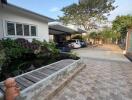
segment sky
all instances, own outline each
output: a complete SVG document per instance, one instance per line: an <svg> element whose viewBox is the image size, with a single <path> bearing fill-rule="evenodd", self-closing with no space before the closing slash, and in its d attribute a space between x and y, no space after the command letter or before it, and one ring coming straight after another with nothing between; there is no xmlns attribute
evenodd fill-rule
<svg viewBox="0 0 132 100"><path fill-rule="evenodd" d="M62 16L63 14L64 13L60 11L63 7L67 6L73 3L78 3L78 0L8 0L9 3L13 4L18 6L32 11L46 16L52 18L56 19L59 17L57 16ZM116 16L120 15L124 15L131 14L132 16L132 0L115 0L114 6L115 5L119 7L117 8L113 11L112 11L110 16L108 17L109 21L110 21L114 20Z"/></svg>

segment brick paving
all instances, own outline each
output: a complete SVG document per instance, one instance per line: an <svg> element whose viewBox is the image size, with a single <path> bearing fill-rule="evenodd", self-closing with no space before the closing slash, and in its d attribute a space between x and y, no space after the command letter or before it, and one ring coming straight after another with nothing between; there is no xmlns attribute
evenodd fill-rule
<svg viewBox="0 0 132 100"><path fill-rule="evenodd" d="M92 58L93 59L88 58L87 59L83 59L84 63L86 63L86 68L81 71L71 82L54 97L53 100L132 100L132 63L125 60L126 61L109 60L110 59L105 60L97 58L98 59Z"/></svg>

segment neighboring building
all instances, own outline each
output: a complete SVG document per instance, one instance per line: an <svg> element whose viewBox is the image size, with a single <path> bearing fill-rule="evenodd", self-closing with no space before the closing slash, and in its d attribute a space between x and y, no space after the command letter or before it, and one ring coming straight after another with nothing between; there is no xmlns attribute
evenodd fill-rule
<svg viewBox="0 0 132 100"><path fill-rule="evenodd" d="M13 5L6 2L6 0L0 0L0 39L5 38L10 38L14 39L19 38L24 38L30 41L32 41L32 39L36 39L42 41L44 40L49 41L49 37L48 22L53 21L53 19L47 17L33 12Z"/></svg>

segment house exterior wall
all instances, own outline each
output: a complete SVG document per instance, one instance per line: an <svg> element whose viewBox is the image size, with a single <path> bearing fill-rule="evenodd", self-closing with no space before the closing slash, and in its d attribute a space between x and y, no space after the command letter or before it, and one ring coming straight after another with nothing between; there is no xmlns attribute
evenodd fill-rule
<svg viewBox="0 0 132 100"><path fill-rule="evenodd" d="M0 17L0 38L1 40L4 36L3 32L4 34L3 30L4 32L3 26L3 22L1 16Z"/></svg>
<svg viewBox="0 0 132 100"><path fill-rule="evenodd" d="M24 38L30 41L35 38L36 39L42 41L44 40L49 41L49 36L48 32L49 34L48 27L48 22L45 22L41 20L37 19L36 19L32 16L27 15L23 13L19 13L19 12L7 9L4 7L3 6L1 10L0 8L0 39L3 38L13 38L11 39L20 38ZM15 36L17 35L13 36L8 36L7 34L6 23L7 21L16 22L20 23L25 24L35 25L37 28L37 36Z"/></svg>

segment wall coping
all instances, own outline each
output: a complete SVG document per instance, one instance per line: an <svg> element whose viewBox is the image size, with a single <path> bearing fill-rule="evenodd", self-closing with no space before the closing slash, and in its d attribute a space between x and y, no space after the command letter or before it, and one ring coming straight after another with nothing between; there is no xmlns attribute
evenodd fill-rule
<svg viewBox="0 0 132 100"><path fill-rule="evenodd" d="M48 85L52 82L56 80L55 79L62 76L66 73L68 73L72 70L77 67L77 63L81 62L80 61L80 58L79 60L65 59L63 60L61 60L56 62L42 67L37 69L23 74L18 76L14 77L15 79L21 77L25 75L27 75L31 73L36 71L40 71L42 69L50 67L54 65L55 64L60 63L64 61L71 61L71 63L65 64L67 65L63 67L65 68L59 69L59 70L44 78L35 83L30 86L26 88L19 92L21 93L20 97L28 97L25 95L30 94L34 95L32 93L33 91L37 91L36 88L37 86L39 88L38 91L40 91L40 89L41 85L43 89L45 87ZM0 95L0 100L1 100L2 97L3 99L3 95L1 92ZM3 83L2 81L1 83Z"/></svg>

